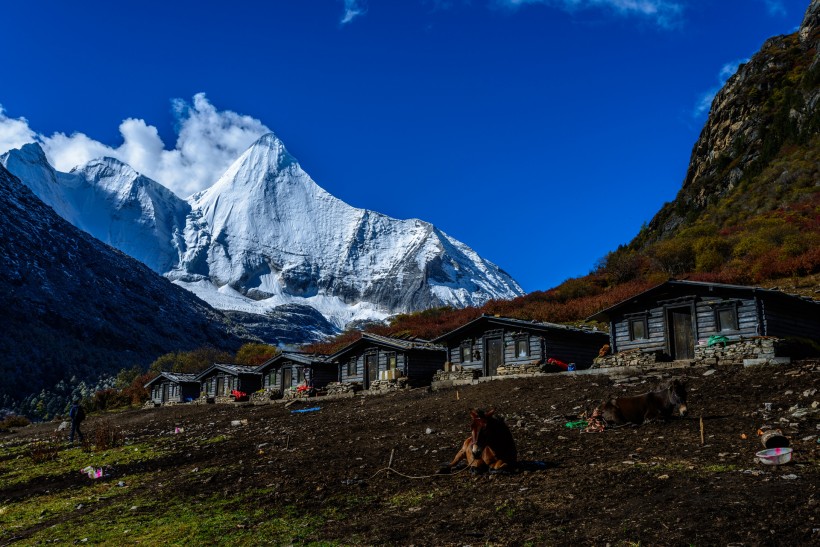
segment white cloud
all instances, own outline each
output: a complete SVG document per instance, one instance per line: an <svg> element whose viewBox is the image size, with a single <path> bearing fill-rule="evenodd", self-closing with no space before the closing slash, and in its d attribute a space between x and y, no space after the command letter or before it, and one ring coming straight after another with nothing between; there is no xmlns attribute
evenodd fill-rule
<svg viewBox="0 0 820 547"><path fill-rule="evenodd" d="M674 0L493 0L494 4L506 8L515 9L528 4L541 4L572 12L588 9L603 9L611 11L623 16L638 16L647 18L653 21L661 27L671 27L678 23L682 10L681 2Z"/></svg>
<svg viewBox="0 0 820 547"><path fill-rule="evenodd" d="M211 185L243 151L262 135L271 131L259 120L229 111L219 111L209 102L204 93L193 96L192 104L177 98L172 102L179 130L175 148L168 150L155 127L147 124L144 120L131 118L125 120L118 126L124 142L116 147L106 145L82 133L67 134L59 132L49 136L39 134L32 130L24 118L14 119L6 117L0 106L0 154L29 142L39 141L50 161L58 170L65 171L99 157L106 156L114 157L128 164L141 173L158 181L183 198Z"/></svg>
<svg viewBox="0 0 820 547"><path fill-rule="evenodd" d="M24 118L20 118L16 119L7 117L3 108L0 104L0 154L14 148L19 148L23 145L35 140L35 133L28 127L28 121Z"/></svg>
<svg viewBox="0 0 820 547"><path fill-rule="evenodd" d="M719 85L718 85L703 93L698 100L693 110L693 117L700 118L709 112L713 100L716 95L732 75L736 73L740 65L750 61L746 58L727 63L722 66L718 74Z"/></svg>
<svg viewBox="0 0 820 547"><path fill-rule="evenodd" d="M356 18L365 14L367 10L364 4L363 0L344 0L344 12L340 22L341 25L345 25L351 22Z"/></svg>

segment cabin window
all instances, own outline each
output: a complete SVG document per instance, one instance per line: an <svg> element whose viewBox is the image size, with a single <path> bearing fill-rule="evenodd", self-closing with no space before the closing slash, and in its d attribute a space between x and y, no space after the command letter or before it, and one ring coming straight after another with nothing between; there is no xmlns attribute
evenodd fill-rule
<svg viewBox="0 0 820 547"><path fill-rule="evenodd" d="M518 358L524 358L529 356L529 336L520 336L515 339L514 348L515 346L515 356Z"/></svg>
<svg viewBox="0 0 820 547"><path fill-rule="evenodd" d="M395 353L388 353L387 356L387 369L389 370L393 370L397 368L397 354Z"/></svg>
<svg viewBox="0 0 820 547"><path fill-rule="evenodd" d="M357 360L354 358L349 361L347 365L347 375L350 376L355 376L357 373Z"/></svg>
<svg viewBox="0 0 820 547"><path fill-rule="evenodd" d="M639 318L634 318L629 320L629 326L630 340L637 340L646 339L648 331L647 324L647 320L644 316Z"/></svg>
<svg viewBox="0 0 820 547"><path fill-rule="evenodd" d="M737 311L735 307L725 307L716 309L716 325L719 332L732 330L733 331L738 330Z"/></svg>
<svg viewBox="0 0 820 547"><path fill-rule="evenodd" d="M297 370L297 384L299 384L305 381L305 371L303 367L299 367Z"/></svg>
<svg viewBox="0 0 820 547"><path fill-rule="evenodd" d="M472 345L469 341L461 344L461 350L460 359L462 363L466 362L470 362L472 359Z"/></svg>

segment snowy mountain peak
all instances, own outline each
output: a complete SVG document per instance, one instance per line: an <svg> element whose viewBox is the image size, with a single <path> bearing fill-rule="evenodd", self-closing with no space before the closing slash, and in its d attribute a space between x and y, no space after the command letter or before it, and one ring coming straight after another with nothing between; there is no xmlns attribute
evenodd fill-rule
<svg viewBox="0 0 820 547"><path fill-rule="evenodd" d="M246 150L211 187L183 201L161 185L114 158L98 158L67 173L54 172L37 144L3 156L4 163L62 216L80 228L137 259L203 298L217 308L263 314L282 306L305 305L315 308L340 329L352 321L382 319L394 313L418 310L439 305L480 305L492 298L512 298L524 292L507 273L430 224L416 219L398 220L373 211L352 207L318 186L272 132L261 137Z"/></svg>
<svg viewBox="0 0 820 547"><path fill-rule="evenodd" d="M105 178L120 177L127 180L134 180L141 176L137 171L127 164L115 158L109 157L101 157L103 158L94 159L83 165L75 167L69 173L83 173L88 178L100 179Z"/></svg>
<svg viewBox="0 0 820 547"><path fill-rule="evenodd" d="M58 179L58 174L50 164L41 146L37 142L25 144L19 149L14 149L0 156L0 163L10 172L23 181L33 192L40 199L55 210L59 215L73 223L76 218L73 208L65 196L65 191Z"/></svg>

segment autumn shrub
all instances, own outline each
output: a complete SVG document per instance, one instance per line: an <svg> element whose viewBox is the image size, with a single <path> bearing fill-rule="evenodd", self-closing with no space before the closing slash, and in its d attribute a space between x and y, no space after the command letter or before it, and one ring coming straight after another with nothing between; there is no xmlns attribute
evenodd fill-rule
<svg viewBox="0 0 820 547"><path fill-rule="evenodd" d="M229 363L233 361L234 355L228 352L209 346L204 346L194 350L168 353L159 357L149 366L149 370L156 372L199 373L215 363Z"/></svg>
<svg viewBox="0 0 820 547"><path fill-rule="evenodd" d="M58 458L60 448L63 441L63 437L55 432L45 438L39 438L32 441L29 445L28 450L28 454L33 463L42 463L55 460Z"/></svg>
<svg viewBox="0 0 820 547"><path fill-rule="evenodd" d="M123 445L125 437L123 430L110 420L105 419L97 421L94 425L92 436L94 443L94 447L96 451L103 451Z"/></svg>
<svg viewBox="0 0 820 547"><path fill-rule="evenodd" d="M651 246L648 251L648 255L652 258L661 270L668 274L674 276L695 270L695 254L690 240L676 239L670 239L661 241Z"/></svg>
<svg viewBox="0 0 820 547"><path fill-rule="evenodd" d="M111 388L109 389L101 390L94 393L84 404L87 412L110 410L127 406L129 401L123 397L120 391L116 389Z"/></svg>
<svg viewBox="0 0 820 547"><path fill-rule="evenodd" d="M277 347L261 343L246 343L240 347L236 354L234 361L237 364L258 366L279 354L281 352Z"/></svg>
<svg viewBox="0 0 820 547"><path fill-rule="evenodd" d="M9 415L4 418L0 423L0 429L6 429L24 427L31 423L29 419L24 416L14 415Z"/></svg>

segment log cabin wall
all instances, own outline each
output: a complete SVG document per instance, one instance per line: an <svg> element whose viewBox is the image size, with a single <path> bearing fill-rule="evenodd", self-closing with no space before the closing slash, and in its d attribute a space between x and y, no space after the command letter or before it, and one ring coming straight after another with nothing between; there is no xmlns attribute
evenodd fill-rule
<svg viewBox="0 0 820 547"><path fill-rule="evenodd" d="M460 366L467 370L479 370L483 375L487 373L485 348L488 348L488 340L500 339L502 344L502 366L513 367L537 362L542 364L551 357L568 363L575 363L578 368L588 368L597 355L600 348L610 340L607 333L569 328L558 325L528 322L504 318L485 317L474 321L475 327L436 339L447 346L447 357L451 364Z"/></svg>
<svg viewBox="0 0 820 547"><path fill-rule="evenodd" d="M262 379L260 374L256 373L240 373L236 376L236 380L234 383L235 389L250 394L260 390L262 385Z"/></svg>
<svg viewBox="0 0 820 547"><path fill-rule="evenodd" d="M656 352L663 358L671 360L676 342L672 334L676 329L673 319L679 319L674 315L691 315L693 342L700 347L704 347L711 336L720 336L734 342L760 336L791 338L820 342L820 303L772 289L698 282L671 280L601 312L589 318L598 321L609 321L611 330L610 336L613 353L621 353L635 348L647 353Z"/></svg>
<svg viewBox="0 0 820 547"><path fill-rule="evenodd" d="M442 369L445 362L447 353L443 350L439 351L423 350L412 350L405 356L407 360L404 369L404 375L408 377L408 382L411 387L419 387L429 385L432 381L433 377L437 371Z"/></svg>
<svg viewBox="0 0 820 547"><path fill-rule="evenodd" d="M314 388L321 388L332 382L337 381L338 375L338 369L333 363L315 363L308 367L308 378Z"/></svg>
<svg viewBox="0 0 820 547"><path fill-rule="evenodd" d="M707 296L693 294L688 296L652 304L648 303L642 309L640 305L628 307L613 317L614 339L614 351L621 352L637 349L646 352L659 352L671 359L670 310L691 310L692 316L693 341L705 340L714 335L724 336L731 341L758 335L760 328L757 301L753 298L719 297L711 294ZM720 317L724 317L724 321L720 322ZM732 317L731 322L726 319Z"/></svg>
<svg viewBox="0 0 820 547"><path fill-rule="evenodd" d="M761 300L762 313L765 323L765 335L787 339L792 338L798 338L820 343L820 304L814 304L803 301L789 301L782 299L767 298Z"/></svg>
<svg viewBox="0 0 820 547"><path fill-rule="evenodd" d="M435 372L443 367L447 354L444 348L432 347L427 341L396 339L366 334L359 340L331 357L339 366L338 378L341 383L360 383L365 389L369 388L371 380L378 380L381 373L394 368L401 372L402 377L406 377L409 385L414 386L429 385ZM367 368L367 363L372 363L374 370L370 372Z"/></svg>

